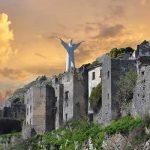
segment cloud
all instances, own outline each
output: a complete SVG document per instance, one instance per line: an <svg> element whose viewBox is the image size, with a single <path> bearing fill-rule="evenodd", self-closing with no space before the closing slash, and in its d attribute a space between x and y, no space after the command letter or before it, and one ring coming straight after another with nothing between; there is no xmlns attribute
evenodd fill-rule
<svg viewBox="0 0 150 150"><path fill-rule="evenodd" d="M35 53L35 55L39 57L45 59L49 59L47 57L39 53Z"/></svg>
<svg viewBox="0 0 150 150"><path fill-rule="evenodd" d="M30 66L26 68L25 67L26 72L30 73L28 74L37 75L50 75L59 73L63 72L63 65L65 68L65 64L62 64L57 66L56 64L53 66L45 64L46 65L38 65Z"/></svg>
<svg viewBox="0 0 150 150"><path fill-rule="evenodd" d="M123 14L124 16L125 11L125 7L123 3L122 5L120 4L113 4L115 5L110 5L109 7L110 11L110 15L109 13L110 17L114 18L119 17L121 17Z"/></svg>
<svg viewBox="0 0 150 150"><path fill-rule="evenodd" d="M104 53L103 47L104 48L101 44L100 46L97 40L93 41L95 40L90 40L92 41L88 41L84 43L84 44L80 46L78 50L77 50L75 54L76 60L76 64L77 62L78 67L82 65L82 64L89 63L93 62L96 58Z"/></svg>
<svg viewBox="0 0 150 150"><path fill-rule="evenodd" d="M147 1L148 0L140 0L142 5L146 5Z"/></svg>
<svg viewBox="0 0 150 150"><path fill-rule="evenodd" d="M10 55L14 53L15 52L11 47L11 46L10 42L15 39L14 38L13 31L10 29L10 25L11 23L8 19L8 15L3 13L1 14L0 15L0 64L7 61Z"/></svg>
<svg viewBox="0 0 150 150"><path fill-rule="evenodd" d="M87 25L85 28L85 32L87 33L88 32L92 32L94 29L94 27L90 26Z"/></svg>
<svg viewBox="0 0 150 150"><path fill-rule="evenodd" d="M3 93L0 91L0 101L4 101Z"/></svg>
<svg viewBox="0 0 150 150"><path fill-rule="evenodd" d="M120 24L115 24L117 25L109 26L105 25L104 27L104 24L98 35L94 37L96 38L101 37L99 38L104 38L115 37L121 34L122 32L125 28L124 26Z"/></svg>
<svg viewBox="0 0 150 150"><path fill-rule="evenodd" d="M0 90L0 102L4 102L13 92L14 91L10 89L6 89L4 90Z"/></svg>
<svg viewBox="0 0 150 150"><path fill-rule="evenodd" d="M84 63L85 62L90 58L91 58L92 54L90 50L89 52L89 49L85 49L85 47L80 47L78 51L78 53L77 51L75 55L76 57L76 62L80 62L80 64Z"/></svg>
<svg viewBox="0 0 150 150"><path fill-rule="evenodd" d="M27 75L28 74L24 72L16 69L8 68L2 68L4 69L0 69L0 75L6 78L13 80L19 80L24 79Z"/></svg>

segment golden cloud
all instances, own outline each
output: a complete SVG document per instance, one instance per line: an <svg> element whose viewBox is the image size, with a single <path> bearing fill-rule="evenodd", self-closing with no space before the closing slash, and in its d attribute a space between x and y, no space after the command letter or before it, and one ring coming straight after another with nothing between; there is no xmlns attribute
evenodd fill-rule
<svg viewBox="0 0 150 150"><path fill-rule="evenodd" d="M0 90L0 102L4 102L13 92L14 91L10 89L6 89L4 90Z"/></svg>
<svg viewBox="0 0 150 150"><path fill-rule="evenodd" d="M25 72L20 70L9 68L2 68L4 69L0 69L0 76L13 80L21 80L26 78L28 74Z"/></svg>
<svg viewBox="0 0 150 150"><path fill-rule="evenodd" d="M14 53L15 52L11 47L11 46L10 42L15 39L14 38L13 31L10 29L10 25L11 23L8 19L8 15L3 13L1 14L0 15L0 64L7 61L10 55Z"/></svg>

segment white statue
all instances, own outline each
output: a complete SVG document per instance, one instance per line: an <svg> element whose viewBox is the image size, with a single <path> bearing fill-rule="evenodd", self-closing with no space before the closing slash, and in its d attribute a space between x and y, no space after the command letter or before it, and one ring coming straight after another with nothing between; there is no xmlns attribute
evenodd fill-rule
<svg viewBox="0 0 150 150"><path fill-rule="evenodd" d="M74 70L75 66L74 51L79 47L79 45L83 42L85 41L82 41L76 44L71 43L74 41L71 39L70 39L68 43L64 42L61 38L56 38L59 39L61 43L66 50L67 51L66 62L66 72L72 72L70 71Z"/></svg>

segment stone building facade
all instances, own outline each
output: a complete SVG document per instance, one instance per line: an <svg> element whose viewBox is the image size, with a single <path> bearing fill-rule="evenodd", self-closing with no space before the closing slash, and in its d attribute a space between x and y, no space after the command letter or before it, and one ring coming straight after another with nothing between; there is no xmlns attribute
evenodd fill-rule
<svg viewBox="0 0 150 150"><path fill-rule="evenodd" d="M137 61L137 67L138 77L136 87L134 93L133 101L132 106L132 115L135 116L141 116L143 117L147 115L148 117L150 114L150 80L150 42L146 42L139 45L138 45L135 57L136 57Z"/></svg>
<svg viewBox="0 0 150 150"><path fill-rule="evenodd" d="M98 63L98 64L94 66L89 68L88 73L88 98L90 98L91 93L94 88L98 86L97 85L101 83L102 77L102 63ZM101 123L101 109L99 109L99 111L95 113L94 112L91 108L90 105L90 100L88 103L88 110L89 118L92 114L92 118L91 118L94 122Z"/></svg>
<svg viewBox="0 0 150 150"><path fill-rule="evenodd" d="M62 75L53 77L52 82L52 86L54 87L55 91L55 95L57 100L56 105L57 109L56 116L56 128L57 128L66 122L73 119L77 119L87 115L88 107L88 83L87 76L88 78L87 70L84 70L84 68L81 68L72 72L66 72L63 74Z"/></svg>
<svg viewBox="0 0 150 150"><path fill-rule="evenodd" d="M136 70L136 62L135 60L119 59L113 59L106 55L105 55L100 58L100 57L97 59L100 64L99 66L95 66L89 70L88 75L88 79L89 97L93 88L97 86L100 83L102 83L102 104L100 107L98 112L93 112L93 121L98 123L101 124L107 125L111 120L116 119L118 118L120 114L119 105L115 98L116 97L117 87L117 83L123 75L124 76L128 71L133 70L137 71ZM89 109L90 111L90 106Z"/></svg>
<svg viewBox="0 0 150 150"><path fill-rule="evenodd" d="M26 111L26 126L31 126L35 129L36 133L40 134L46 132L46 131L50 131L54 129L55 129L55 114L56 110L55 103L55 92L53 88L50 86L47 85L43 86L34 86L30 88L27 92L25 97Z"/></svg>
<svg viewBox="0 0 150 150"><path fill-rule="evenodd" d="M53 86L55 93L55 105L56 109L55 116L55 129L58 129L63 123L63 94L64 88L63 84L59 84L58 82L58 78L56 77L54 77L53 80Z"/></svg>
<svg viewBox="0 0 150 150"><path fill-rule="evenodd" d="M98 65L97 65L89 69L88 74L88 84L89 82L88 87L88 95L90 98L91 93L93 89L94 88L101 82L102 72L102 65L100 64Z"/></svg>
<svg viewBox="0 0 150 150"><path fill-rule="evenodd" d="M115 97L116 97L116 93L118 89L117 84L117 83L123 75L124 76L128 71L133 70L131 71L136 71L136 61L134 60L129 60L113 59L109 58L111 57L106 56L103 63L102 68L103 68L102 71L102 116L103 122L104 124L108 124L111 120L116 119L118 118L120 114L119 110L119 106L117 101Z"/></svg>
<svg viewBox="0 0 150 150"><path fill-rule="evenodd" d="M25 108L26 110L25 104L19 103L21 102L15 102L17 103L12 102L9 106L4 106L1 112L2 112L1 117L2 118L10 118L22 121L24 121L25 117Z"/></svg>
<svg viewBox="0 0 150 150"><path fill-rule="evenodd" d="M66 72L63 74L56 76L51 77L51 86L44 85L42 86L32 86L27 92L25 97L26 111L26 127L28 126L32 126L38 134L39 133L43 133L47 131L49 131L53 129L58 129L60 126L73 119L78 119L87 116L88 108L88 81L87 77L88 77L87 71L83 66L82 68L75 70L72 72Z"/></svg>

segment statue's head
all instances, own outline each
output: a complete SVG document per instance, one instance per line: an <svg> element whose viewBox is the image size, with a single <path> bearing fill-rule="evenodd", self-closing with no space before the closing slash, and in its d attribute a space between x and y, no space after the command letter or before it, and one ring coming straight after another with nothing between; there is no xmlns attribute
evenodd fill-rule
<svg viewBox="0 0 150 150"><path fill-rule="evenodd" d="M69 44L73 45L72 44L73 40L71 39L69 39Z"/></svg>

